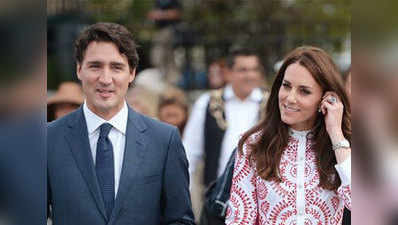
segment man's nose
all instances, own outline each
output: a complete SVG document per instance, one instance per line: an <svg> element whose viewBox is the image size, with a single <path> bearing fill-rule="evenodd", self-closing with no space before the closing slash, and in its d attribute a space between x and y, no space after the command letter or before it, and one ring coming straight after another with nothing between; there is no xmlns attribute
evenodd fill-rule
<svg viewBox="0 0 398 225"><path fill-rule="evenodd" d="M110 70L106 68L102 71L102 72L99 78L99 80L102 84L107 85L111 84L112 82L112 75Z"/></svg>

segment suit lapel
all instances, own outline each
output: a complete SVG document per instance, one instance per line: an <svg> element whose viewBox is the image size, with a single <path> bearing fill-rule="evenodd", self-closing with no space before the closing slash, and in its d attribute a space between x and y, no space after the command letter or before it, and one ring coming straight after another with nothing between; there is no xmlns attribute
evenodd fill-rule
<svg viewBox="0 0 398 225"><path fill-rule="evenodd" d="M126 196L130 189L130 187L138 173L142 164L146 145L147 141L145 137L144 131L146 130L146 125L142 120L137 113L135 113L129 106L128 124L127 124L125 149L123 163L119 187L115 203L115 207L112 214L111 219L114 220L119 213L122 208L122 204L127 196ZM109 224L113 224L111 220Z"/></svg>
<svg viewBox="0 0 398 225"><path fill-rule="evenodd" d="M97 180L94 164L90 148L86 123L84 116L82 106L76 113L75 120L70 121L69 126L70 130L65 137L68 142L70 146L70 149L78 167L80 169L81 173L84 178L95 201L99 210L106 220L106 214L105 207Z"/></svg>

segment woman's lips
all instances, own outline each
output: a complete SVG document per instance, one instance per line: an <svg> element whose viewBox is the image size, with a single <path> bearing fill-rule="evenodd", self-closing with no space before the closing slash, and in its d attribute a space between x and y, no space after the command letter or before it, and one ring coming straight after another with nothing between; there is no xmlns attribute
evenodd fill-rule
<svg viewBox="0 0 398 225"><path fill-rule="evenodd" d="M298 112L299 110L299 109L289 106L288 106L284 104L283 105L284 109L288 112Z"/></svg>

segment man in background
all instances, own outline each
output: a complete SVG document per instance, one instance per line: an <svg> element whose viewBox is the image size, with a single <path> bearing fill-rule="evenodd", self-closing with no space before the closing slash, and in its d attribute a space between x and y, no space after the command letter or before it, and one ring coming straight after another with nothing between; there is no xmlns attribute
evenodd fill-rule
<svg viewBox="0 0 398 225"><path fill-rule="evenodd" d="M230 83L222 89L213 90L200 96L194 105L183 135L183 142L187 152L188 160L190 164L189 170L191 175L195 172L199 161L204 157L204 173L203 182L206 187L221 174L234 148L237 146L240 136L259 121L267 99L267 93L259 88L263 83L264 70L257 55L252 51L245 49L239 49L232 52L227 60L227 65L229 72L228 78Z"/></svg>

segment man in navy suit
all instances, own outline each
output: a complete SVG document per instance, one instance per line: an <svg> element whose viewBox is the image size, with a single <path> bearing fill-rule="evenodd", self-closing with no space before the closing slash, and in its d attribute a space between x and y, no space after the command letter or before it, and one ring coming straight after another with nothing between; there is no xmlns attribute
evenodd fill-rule
<svg viewBox="0 0 398 225"><path fill-rule="evenodd" d="M97 23L85 29L75 43L78 78L81 82L86 98L82 107L68 115L49 124L47 129L48 147L48 181L49 205L54 225L129 225L194 224L189 188L188 164L178 131L175 127L153 120L135 112L126 104L125 97L129 84L134 80L138 57L131 33L123 26L111 23Z"/></svg>

